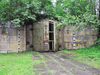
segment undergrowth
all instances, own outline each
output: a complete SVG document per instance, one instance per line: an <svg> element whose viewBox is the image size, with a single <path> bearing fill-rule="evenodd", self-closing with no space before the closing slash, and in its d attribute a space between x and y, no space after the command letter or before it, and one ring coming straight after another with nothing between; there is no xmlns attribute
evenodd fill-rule
<svg viewBox="0 0 100 75"><path fill-rule="evenodd" d="M68 50L64 49L63 51L66 53L71 54L70 58L77 60L84 63L92 66L96 68L99 68L100 70L100 45L94 45L89 47L83 48L82 48L74 50Z"/></svg>
<svg viewBox="0 0 100 75"><path fill-rule="evenodd" d="M41 62L41 61L32 60L32 54L37 52L28 51L24 51L26 52L12 53L0 53L0 75L14 75L12 74L17 75L35 75L33 71L33 65L32 67L33 64Z"/></svg>

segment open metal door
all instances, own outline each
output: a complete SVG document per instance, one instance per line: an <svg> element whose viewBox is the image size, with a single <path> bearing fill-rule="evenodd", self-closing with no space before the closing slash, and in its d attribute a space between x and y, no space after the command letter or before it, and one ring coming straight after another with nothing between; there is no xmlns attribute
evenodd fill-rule
<svg viewBox="0 0 100 75"><path fill-rule="evenodd" d="M43 42L43 34L44 32L42 22L38 22L38 23L33 24L33 50L36 51L43 51L44 48L42 47L44 47Z"/></svg>

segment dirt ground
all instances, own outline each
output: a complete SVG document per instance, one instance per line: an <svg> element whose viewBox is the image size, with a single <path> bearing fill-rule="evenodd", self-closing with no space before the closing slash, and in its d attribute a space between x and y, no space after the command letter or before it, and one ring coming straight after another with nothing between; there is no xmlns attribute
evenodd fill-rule
<svg viewBox="0 0 100 75"><path fill-rule="evenodd" d="M79 62L69 58L70 55L67 54L63 52L42 52L44 53L39 53L33 54L32 59L35 60L41 60L41 63L37 64L38 63L34 64L33 65L33 69L34 67L33 71L35 74L36 75L100 75L100 70L85 64Z"/></svg>

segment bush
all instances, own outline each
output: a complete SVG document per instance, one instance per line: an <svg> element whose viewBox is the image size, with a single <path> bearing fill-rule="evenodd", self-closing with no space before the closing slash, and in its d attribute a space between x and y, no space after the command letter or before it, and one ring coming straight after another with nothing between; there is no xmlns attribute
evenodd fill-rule
<svg viewBox="0 0 100 75"><path fill-rule="evenodd" d="M100 38L96 40L93 46L99 46L100 44Z"/></svg>

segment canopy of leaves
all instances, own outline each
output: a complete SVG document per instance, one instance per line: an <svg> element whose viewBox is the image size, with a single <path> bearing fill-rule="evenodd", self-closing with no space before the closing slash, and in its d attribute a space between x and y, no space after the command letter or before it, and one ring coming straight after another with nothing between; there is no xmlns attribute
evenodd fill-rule
<svg viewBox="0 0 100 75"><path fill-rule="evenodd" d="M40 19L47 18L47 17L52 19L56 19L60 21L59 26L72 25L80 25L78 26L85 25L89 25L91 24L97 27L98 24L99 26L99 22L96 17L95 5L95 0L56 0L56 3L54 7L53 2L52 4L51 0L1 0L0 3L0 19L3 20L9 20L13 22L16 26L19 26L19 24L25 24L26 22L35 21ZM78 28L80 28L79 26Z"/></svg>
<svg viewBox="0 0 100 75"><path fill-rule="evenodd" d="M94 28L94 29L98 29L97 28L100 24L100 22L97 17L96 14L96 10L95 12L96 6L95 0L68 0L67 1L65 0L60 1L62 0L56 0L58 1L57 4L60 8L62 10L63 10L63 12L61 11L59 15L59 13L56 15L60 22L58 25L59 26L66 26L66 25L70 27L72 26L76 26L78 30L83 29L81 30L86 29L81 27L90 26Z"/></svg>
<svg viewBox="0 0 100 75"><path fill-rule="evenodd" d="M53 14L52 9L53 11L52 7L53 8L52 2L49 0L1 0L0 3L0 19L3 20L10 20L14 23L16 24L20 23L23 24L27 21L28 22L30 20L35 21L35 20L40 18L41 19L45 17L43 16L48 16L48 17L52 15ZM42 12L44 13L41 13Z"/></svg>

